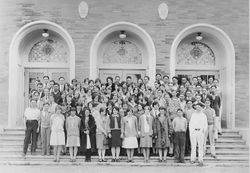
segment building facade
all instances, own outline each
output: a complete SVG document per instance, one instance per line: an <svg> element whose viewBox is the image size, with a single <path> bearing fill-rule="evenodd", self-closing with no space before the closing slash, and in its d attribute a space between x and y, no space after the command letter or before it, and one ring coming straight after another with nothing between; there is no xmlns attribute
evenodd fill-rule
<svg viewBox="0 0 250 173"><path fill-rule="evenodd" d="M156 72L173 76L180 76L185 75L191 77L200 75L207 80L210 76L219 79L220 87L222 94L222 121L223 127L232 128L248 128L249 122L249 30L248 1L207 0L199 1L192 0L180 1L168 0L164 1L158 0L151 1L139 0L130 1L114 0L103 1L99 0L72 1L68 0L39 0L35 1L29 0L17 0L5 1L1 0L0 32L2 40L0 48L0 79L1 85L0 96L0 112L1 126L17 127L22 125L23 112L27 101L27 94L35 79L47 75L51 78L57 80L59 76L64 76L68 81L74 78L82 81L86 77L104 79L108 76L120 75L123 80L129 75L134 79L149 75L153 83ZM45 38L41 35L45 32L49 33L49 37ZM202 36L202 40L196 40L197 34ZM127 38L121 38L120 34L125 34Z"/></svg>

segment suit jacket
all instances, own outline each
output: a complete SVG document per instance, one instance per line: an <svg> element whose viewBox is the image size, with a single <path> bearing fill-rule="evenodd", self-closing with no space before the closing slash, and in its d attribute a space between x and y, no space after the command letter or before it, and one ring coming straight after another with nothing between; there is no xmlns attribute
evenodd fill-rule
<svg viewBox="0 0 250 173"><path fill-rule="evenodd" d="M217 95L213 98L212 96L211 105L211 106L215 111L216 116L219 116L220 112L219 114L221 105L221 100L220 96Z"/></svg>
<svg viewBox="0 0 250 173"><path fill-rule="evenodd" d="M63 101L61 95L60 91L56 92L58 93L52 92L52 93L54 97L54 101L59 105L61 105Z"/></svg>
<svg viewBox="0 0 250 173"><path fill-rule="evenodd" d="M206 100L208 97L211 102L212 100L212 96L209 94L205 95L205 97L202 93L201 98L201 100L204 104Z"/></svg>
<svg viewBox="0 0 250 173"><path fill-rule="evenodd" d="M83 115L83 111L82 110L79 112L76 111L76 116L79 116L77 117L82 118Z"/></svg>

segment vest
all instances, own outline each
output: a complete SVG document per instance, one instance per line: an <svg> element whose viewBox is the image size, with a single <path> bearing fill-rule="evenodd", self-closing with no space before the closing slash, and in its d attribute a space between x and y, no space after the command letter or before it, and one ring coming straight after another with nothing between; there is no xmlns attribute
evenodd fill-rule
<svg viewBox="0 0 250 173"><path fill-rule="evenodd" d="M111 116L110 117L110 129L116 128L115 127L115 117ZM119 115L117 118L118 127L120 130L121 126L121 118Z"/></svg>

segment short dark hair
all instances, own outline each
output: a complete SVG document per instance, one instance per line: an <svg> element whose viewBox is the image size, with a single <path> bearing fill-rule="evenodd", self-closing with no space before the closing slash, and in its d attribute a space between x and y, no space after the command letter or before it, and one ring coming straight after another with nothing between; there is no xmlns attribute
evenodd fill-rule
<svg viewBox="0 0 250 173"><path fill-rule="evenodd" d="M143 77L146 78L149 80L150 80L150 77L148 76Z"/></svg>
<svg viewBox="0 0 250 173"><path fill-rule="evenodd" d="M97 82L101 83L101 79L100 78L96 78L95 81L96 84Z"/></svg>
<svg viewBox="0 0 250 173"><path fill-rule="evenodd" d="M38 85L42 86L43 85L40 81L37 85L38 87Z"/></svg>
<svg viewBox="0 0 250 173"><path fill-rule="evenodd" d="M55 81L54 80L50 80L51 83L52 81L55 85Z"/></svg>
<svg viewBox="0 0 250 173"><path fill-rule="evenodd" d="M168 75L164 75L163 78L167 77L169 80L169 76Z"/></svg>
<svg viewBox="0 0 250 173"><path fill-rule="evenodd" d="M77 79L73 79L72 78L71 83L76 82L77 82Z"/></svg>
<svg viewBox="0 0 250 173"><path fill-rule="evenodd" d="M65 80L65 78L61 76L61 77L58 78L58 80L63 79Z"/></svg>
<svg viewBox="0 0 250 173"><path fill-rule="evenodd" d="M46 75L42 77L44 78L43 79L47 78L48 80L49 78L50 77Z"/></svg>
<svg viewBox="0 0 250 173"><path fill-rule="evenodd" d="M113 111L114 109L118 111L116 112L119 112L119 107L115 106L114 106L112 110L112 115L113 113Z"/></svg>
<svg viewBox="0 0 250 173"><path fill-rule="evenodd" d="M153 108L155 105L159 105L160 104L156 101L155 100L152 104Z"/></svg>
<svg viewBox="0 0 250 173"><path fill-rule="evenodd" d="M102 107L101 107L99 111L99 113L106 111L106 108Z"/></svg>
<svg viewBox="0 0 250 173"><path fill-rule="evenodd" d="M106 81L107 83L109 78L113 83L113 78L110 76L109 75L106 79Z"/></svg>
<svg viewBox="0 0 250 173"><path fill-rule="evenodd" d="M131 76L127 76L126 79L132 79L132 77Z"/></svg>
<svg viewBox="0 0 250 173"><path fill-rule="evenodd" d="M178 108L176 112L180 111L183 112L183 111L180 107L179 110Z"/></svg>
<svg viewBox="0 0 250 173"><path fill-rule="evenodd" d="M158 109L161 110L167 111L166 110L166 108L162 106Z"/></svg>
<svg viewBox="0 0 250 173"><path fill-rule="evenodd" d="M46 105L50 105L49 102L44 102L43 105L44 107Z"/></svg>
<svg viewBox="0 0 250 173"><path fill-rule="evenodd" d="M177 76L173 76L172 79L177 79L178 81L178 77Z"/></svg>

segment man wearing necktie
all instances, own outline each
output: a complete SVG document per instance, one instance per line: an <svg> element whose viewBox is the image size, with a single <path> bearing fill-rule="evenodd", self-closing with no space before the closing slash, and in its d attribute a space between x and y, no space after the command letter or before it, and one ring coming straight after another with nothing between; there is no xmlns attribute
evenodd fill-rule
<svg viewBox="0 0 250 173"><path fill-rule="evenodd" d="M59 88L60 92L64 91L65 79L64 77L59 77L58 81L59 79Z"/></svg>

